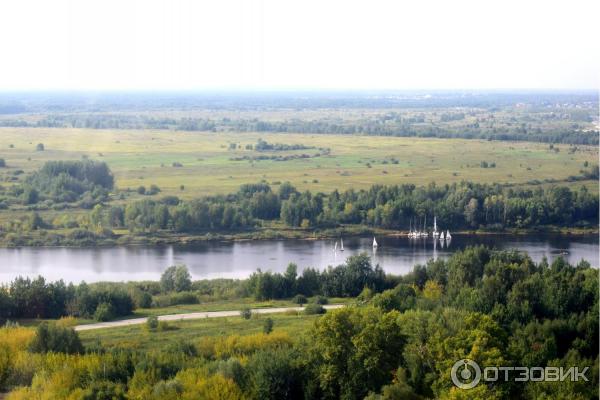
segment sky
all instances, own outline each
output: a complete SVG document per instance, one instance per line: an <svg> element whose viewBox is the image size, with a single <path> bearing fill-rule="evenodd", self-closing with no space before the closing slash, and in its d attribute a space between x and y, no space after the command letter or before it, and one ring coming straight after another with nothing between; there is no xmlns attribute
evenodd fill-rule
<svg viewBox="0 0 600 400"><path fill-rule="evenodd" d="M598 24L600 2L596 0L487 0L417 0L404 1L352 0L9 0L0 2L0 90L144 90L261 89L265 90L316 89L598 89L600 81L600 56Z"/></svg>

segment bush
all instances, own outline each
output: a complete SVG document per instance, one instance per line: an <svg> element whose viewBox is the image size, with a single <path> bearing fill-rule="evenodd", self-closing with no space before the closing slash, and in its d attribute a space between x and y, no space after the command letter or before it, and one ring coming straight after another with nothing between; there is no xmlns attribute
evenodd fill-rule
<svg viewBox="0 0 600 400"><path fill-rule="evenodd" d="M305 304L308 302L307 298L303 295L296 295L292 300L293 303L298 304Z"/></svg>
<svg viewBox="0 0 600 400"><path fill-rule="evenodd" d="M109 321L115 318L115 316L114 307L109 303L104 302L99 304L98 305L94 313L94 319L98 321Z"/></svg>
<svg viewBox="0 0 600 400"><path fill-rule="evenodd" d="M37 327L35 336L29 346L29 351L37 353L57 352L71 354L82 353L84 349L77 333L71 328L59 326L54 323L51 324L44 322Z"/></svg>
<svg viewBox="0 0 600 400"><path fill-rule="evenodd" d="M2 168L6 167L6 164L5 159L1 158L0 159L0 168Z"/></svg>
<svg viewBox="0 0 600 400"><path fill-rule="evenodd" d="M306 315L323 314L327 311L326 310L323 306L319 304L318 304L313 303L309 304L305 307L304 312Z"/></svg>
<svg viewBox="0 0 600 400"><path fill-rule="evenodd" d="M158 194L161 190L160 189L157 185L153 184L152 184L149 189L146 193L148 195L154 195Z"/></svg>
<svg viewBox="0 0 600 400"><path fill-rule="evenodd" d="M159 321L158 326L158 331L164 332L165 331L177 330L179 329L177 326L171 325L166 321Z"/></svg>
<svg viewBox="0 0 600 400"><path fill-rule="evenodd" d="M153 331L157 329L159 325L159 322L157 317L155 316L151 316L147 318L146 323L146 328L151 331Z"/></svg>
<svg viewBox="0 0 600 400"><path fill-rule="evenodd" d="M266 318L263 324L263 332L266 334L268 334L272 332L274 324L273 320L270 318Z"/></svg>
<svg viewBox="0 0 600 400"><path fill-rule="evenodd" d="M315 297L313 300L314 303L317 304L324 305L328 304L328 298L323 296L317 295L319 296L315 296Z"/></svg>
<svg viewBox="0 0 600 400"><path fill-rule="evenodd" d="M139 186L137 189L137 193L141 195L143 195L146 193L146 189L145 186Z"/></svg>
<svg viewBox="0 0 600 400"><path fill-rule="evenodd" d="M166 307L175 305L186 304L198 304L199 302L198 296L192 292L182 292L178 293L171 293L171 294L155 296L152 301L152 305L151 306L155 308L160 307Z"/></svg>
<svg viewBox="0 0 600 400"><path fill-rule="evenodd" d="M148 308L152 306L152 297L148 292L140 290L134 290L132 294L132 297L136 308Z"/></svg>
<svg viewBox="0 0 600 400"><path fill-rule="evenodd" d="M245 308L240 311L240 316L244 319L249 320L252 316L252 312L249 308Z"/></svg>
<svg viewBox="0 0 600 400"><path fill-rule="evenodd" d="M36 146L36 151L44 151L45 149L45 147L43 143L38 143Z"/></svg>

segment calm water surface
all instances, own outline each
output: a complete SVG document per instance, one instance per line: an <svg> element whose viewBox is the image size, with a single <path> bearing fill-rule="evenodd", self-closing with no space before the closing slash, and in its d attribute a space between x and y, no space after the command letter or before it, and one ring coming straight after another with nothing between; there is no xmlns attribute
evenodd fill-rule
<svg viewBox="0 0 600 400"><path fill-rule="evenodd" d="M447 258L455 251L469 245L484 244L501 249L515 249L529 253L533 260L540 261L544 256L551 260L562 254L572 264L584 259L597 268L599 264L599 244L597 236L579 237L555 236L454 236L448 246L430 238L415 241L402 237L378 237L379 247L375 253L372 248L372 237L344 238L345 252L333 251L335 240L307 241L303 240L285 241L212 242L191 246L139 247L85 248L32 248L0 249L0 282L8 282L19 275L32 277L41 275L50 280L62 279L68 282L77 282L147 280L157 280L164 269L170 265L186 264L195 279L210 278L245 278L258 268L275 272L284 270L289 262L295 262L301 270L306 267L322 268L342 263L348 256L366 251L372 258L374 264L379 263L388 273L401 274L409 272L416 263L424 263L432 257Z"/></svg>

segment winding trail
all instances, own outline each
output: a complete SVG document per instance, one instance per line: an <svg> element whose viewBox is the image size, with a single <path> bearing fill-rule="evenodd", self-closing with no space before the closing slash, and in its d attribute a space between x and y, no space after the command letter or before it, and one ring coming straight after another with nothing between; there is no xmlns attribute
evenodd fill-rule
<svg viewBox="0 0 600 400"><path fill-rule="evenodd" d="M177 321L198 319L207 318L230 317L240 315L240 310L232 310L228 311L214 311L174 314L157 316L159 321ZM112 328L143 324L147 321L147 317L137 318L97 323L74 326L75 331L82 331L108 328ZM261 314L281 313L292 310L295 311L302 311L305 307L276 307L272 308L263 308L251 309L252 313ZM344 307L344 304L334 304L330 305L324 305L323 307L328 310Z"/></svg>

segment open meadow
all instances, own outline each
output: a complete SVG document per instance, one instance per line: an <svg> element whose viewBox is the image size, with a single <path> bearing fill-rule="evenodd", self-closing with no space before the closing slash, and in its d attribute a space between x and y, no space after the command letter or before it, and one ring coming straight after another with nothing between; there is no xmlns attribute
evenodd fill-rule
<svg viewBox="0 0 600 400"><path fill-rule="evenodd" d="M288 181L301 190L330 192L334 189L367 188L374 184L395 184L412 183L419 186L434 182L442 184L465 180L486 183L507 183L523 185L551 180L562 183L581 185L582 181L566 182L570 176L579 176L586 162L590 165L597 164L598 150L596 146L454 139L385 137L376 136L255 133L192 132L155 130L114 130L47 128L0 128L0 157L5 160L7 167L0 170L5 185L10 185L50 160L75 160L86 158L106 161L114 174L117 188L135 190L140 186L158 185L162 194L187 198L235 192L241 184L263 181L273 185ZM271 144L301 145L306 147L298 150L258 151L245 146L255 146L260 138ZM598 181L589 180L583 183L597 191ZM44 144L44 151L35 150L38 143ZM280 159L256 159L260 157Z"/></svg>
<svg viewBox="0 0 600 400"><path fill-rule="evenodd" d="M252 318L247 320L240 317L212 318L185 321L169 322L167 330L150 333L145 325L134 325L126 327L93 330L79 332L84 345L93 345L99 343L103 346L114 348L126 348L146 351L157 348L162 348L167 345L183 341L191 342L197 344L203 337L225 337L233 335L251 335L263 332L264 321L269 318L274 322L273 327L276 333L286 333L295 338L309 330L319 315L307 315L293 311L287 313L266 315L254 314Z"/></svg>

